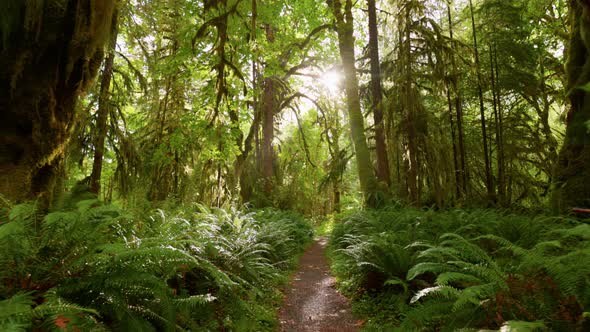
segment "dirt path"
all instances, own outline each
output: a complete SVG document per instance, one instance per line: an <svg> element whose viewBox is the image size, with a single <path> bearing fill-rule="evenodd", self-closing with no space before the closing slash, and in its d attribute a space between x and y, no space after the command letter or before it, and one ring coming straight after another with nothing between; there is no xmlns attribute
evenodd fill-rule
<svg viewBox="0 0 590 332"><path fill-rule="evenodd" d="M279 318L281 323L280 332L353 332L358 331L358 324L352 316L348 300L335 290L335 279L330 274L328 263L324 254L327 239L321 238L308 248L300 260L300 265L291 282L290 288L286 291L284 303L279 313Z"/></svg>

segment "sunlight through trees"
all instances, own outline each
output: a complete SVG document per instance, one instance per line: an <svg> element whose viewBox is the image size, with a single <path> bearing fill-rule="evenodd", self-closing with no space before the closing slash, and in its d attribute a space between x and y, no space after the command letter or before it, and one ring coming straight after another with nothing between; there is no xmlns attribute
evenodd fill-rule
<svg viewBox="0 0 590 332"><path fill-rule="evenodd" d="M588 269L579 265L588 258L587 220L590 216L590 3L582 0L0 0L0 272L0 330L188 330L275 331L279 326L275 313L282 283L321 220L331 220L334 270L371 329L371 320L394 330L506 329L580 331L588 327ZM540 290L541 298L527 290Z"/></svg>

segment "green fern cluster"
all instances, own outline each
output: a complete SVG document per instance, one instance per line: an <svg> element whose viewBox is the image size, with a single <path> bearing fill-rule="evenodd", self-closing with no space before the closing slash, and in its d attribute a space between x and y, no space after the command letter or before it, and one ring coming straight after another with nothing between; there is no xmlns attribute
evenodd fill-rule
<svg viewBox="0 0 590 332"><path fill-rule="evenodd" d="M590 225L564 218L530 217L505 214L487 210L434 212L409 209L370 211L342 216L342 221L335 227L331 240L334 269L341 280L341 285L352 294L382 298L386 293L397 297L397 301L389 301L397 307L382 309L393 315L389 320L368 324L368 330L379 324L390 323L379 328L403 331L440 331L496 329L525 331L530 330L573 331L587 329L589 322L584 320L590 305L590 251Z"/></svg>
<svg viewBox="0 0 590 332"><path fill-rule="evenodd" d="M55 330L68 329L88 331L169 331L176 330L209 331L222 327L238 331L271 330L277 325L268 307L277 299L276 290L291 257L302 249L309 237L310 226L300 217L270 211L244 212L235 208L210 210L198 205L171 216L159 209L149 220L137 219L110 205L104 205L96 200L84 200L65 210L39 215L34 204L17 205L10 209L7 220L0 222L0 331L24 331L32 329Z"/></svg>

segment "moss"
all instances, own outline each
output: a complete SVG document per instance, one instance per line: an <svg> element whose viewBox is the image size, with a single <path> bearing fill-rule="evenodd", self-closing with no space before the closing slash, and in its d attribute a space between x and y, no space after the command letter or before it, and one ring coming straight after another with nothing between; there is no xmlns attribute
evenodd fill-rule
<svg viewBox="0 0 590 332"><path fill-rule="evenodd" d="M102 48L110 33L115 0L4 0L0 6L0 18L2 22L2 44L0 56L0 107L3 111L0 115L0 132L9 134L0 137L0 146L7 146L5 155L0 161L0 168L13 171L2 173L1 183L18 182L15 191L5 185L0 185L1 193L15 201L41 196L50 198L74 121L77 98L95 77L103 57Z"/></svg>
<svg viewBox="0 0 590 332"><path fill-rule="evenodd" d="M560 153L559 163L557 167L554 185L553 202L554 209L559 212L567 212L574 207L590 207L590 148L587 146L579 146L565 145Z"/></svg>
<svg viewBox="0 0 590 332"><path fill-rule="evenodd" d="M554 173L553 194L553 208L559 212L566 212L573 207L590 207L590 134L587 129L586 123L590 120L590 93L578 87L590 83L590 5L578 0L571 0L570 5L570 21L572 25L569 48L567 68L569 98L571 106L567 118L566 138L559 154L559 159Z"/></svg>

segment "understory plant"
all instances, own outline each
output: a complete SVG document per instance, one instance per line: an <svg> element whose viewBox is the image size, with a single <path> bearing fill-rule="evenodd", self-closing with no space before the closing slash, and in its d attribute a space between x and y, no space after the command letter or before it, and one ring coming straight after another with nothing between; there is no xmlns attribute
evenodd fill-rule
<svg viewBox="0 0 590 332"><path fill-rule="evenodd" d="M589 328L588 314L590 303L590 253L590 225L569 218L536 216L521 216L486 210L455 210L439 212L410 209L386 209L342 215L332 234L330 245L333 266L342 288L357 299L356 310L367 317L366 330L429 331L482 330L549 331L583 331Z"/></svg>
<svg viewBox="0 0 590 332"><path fill-rule="evenodd" d="M149 218L137 218L112 205L105 205L94 199L73 202L62 210L40 215L35 203L17 205L3 211L0 225L0 331L55 330L92 331L208 331L222 329L237 331L272 331L277 325L274 308L280 299L278 289L294 257L310 239L310 227L300 216L273 211L243 211L234 207L226 209L210 209L197 205L177 211L173 216L162 210L155 211Z"/></svg>

